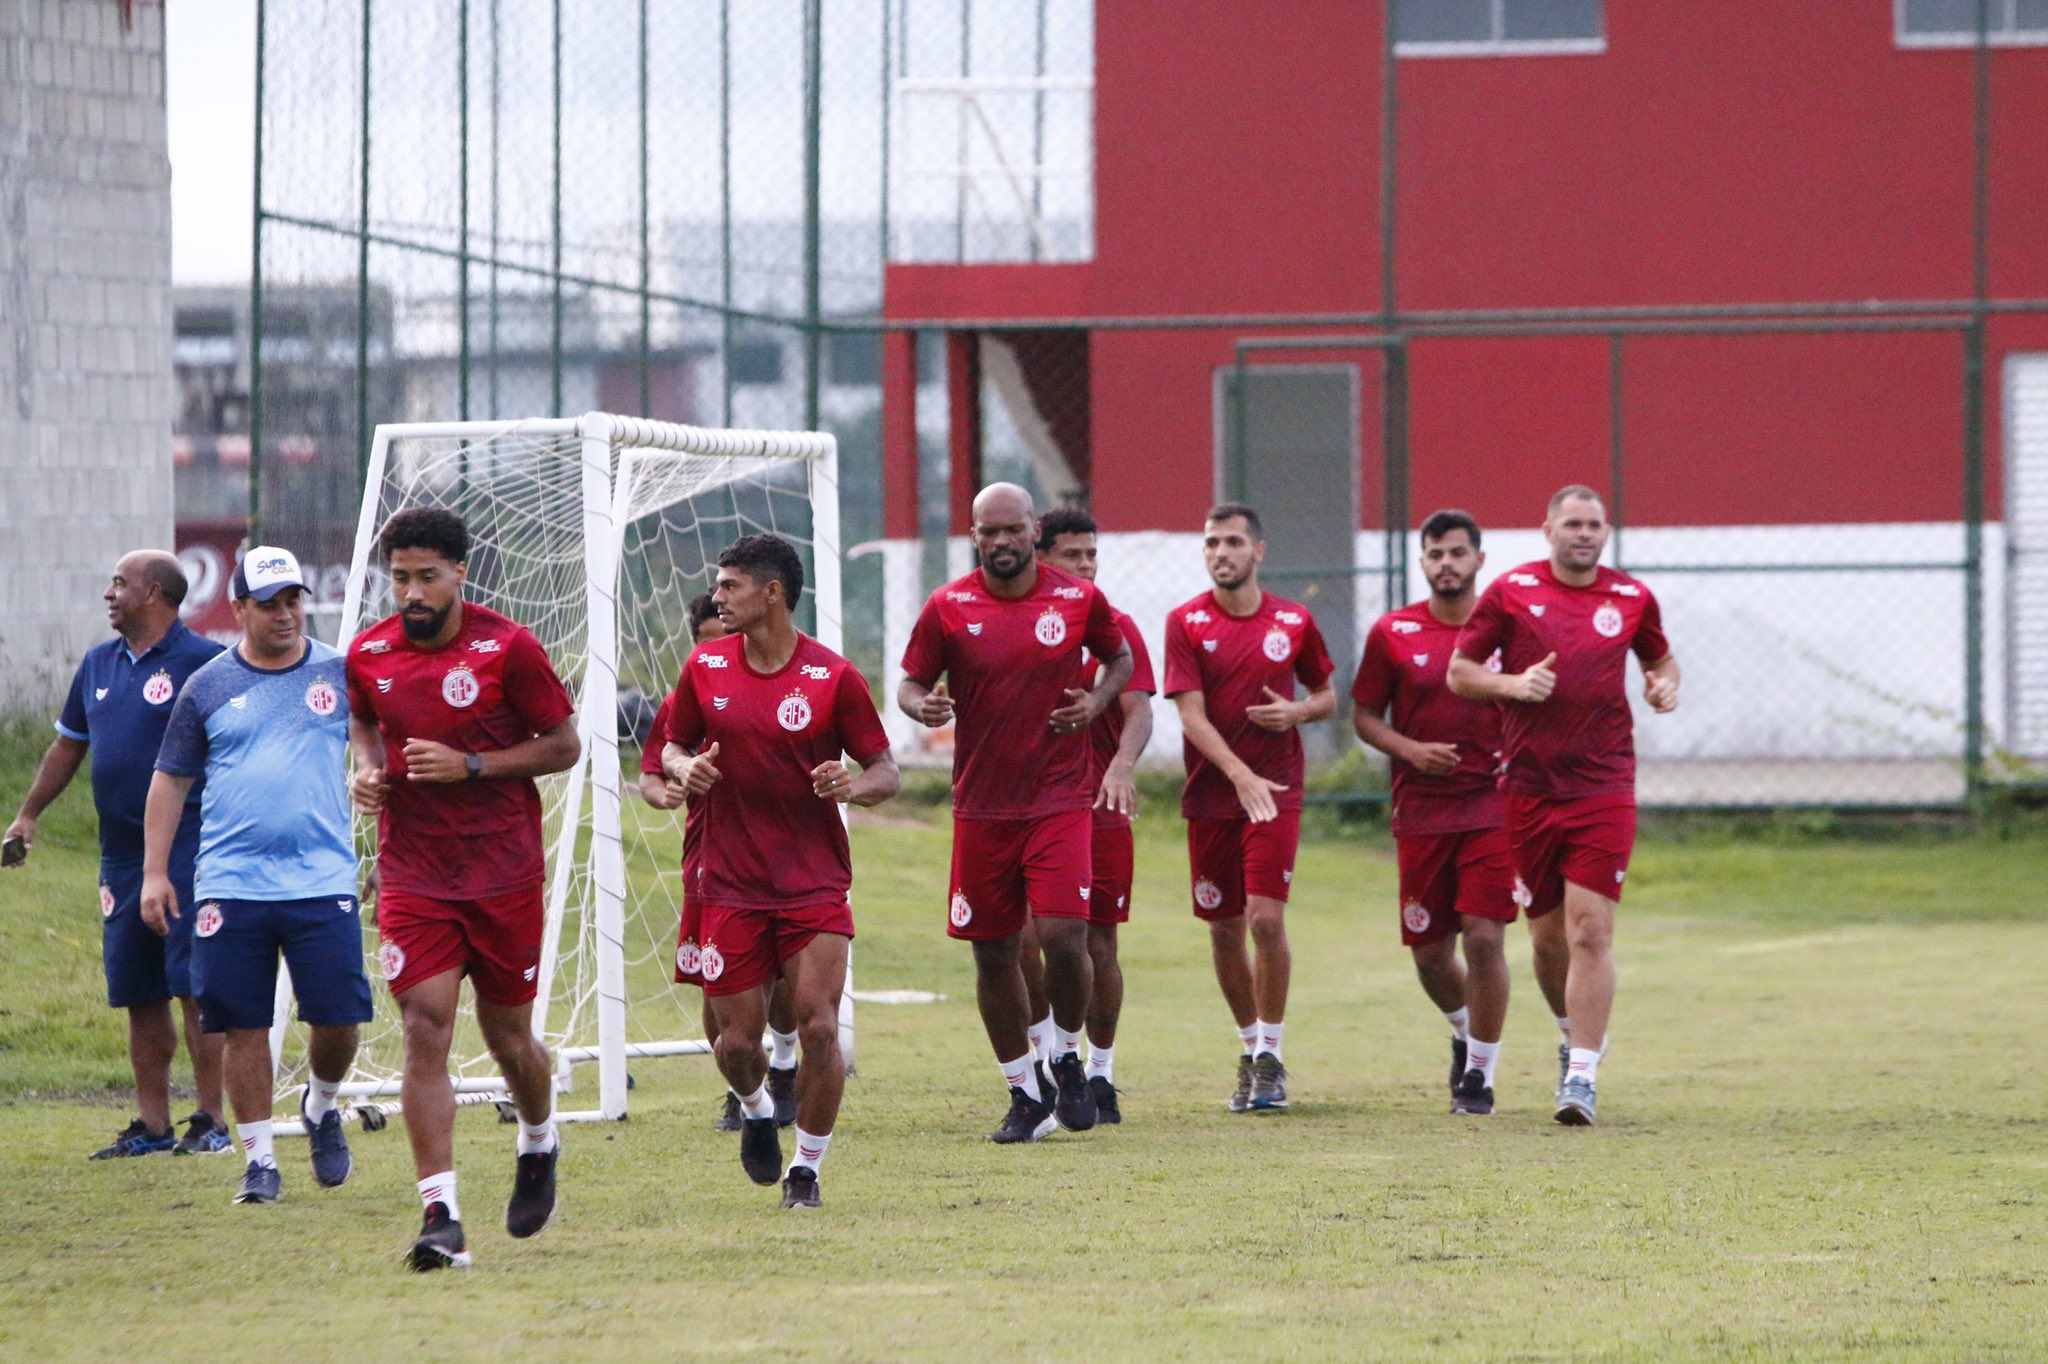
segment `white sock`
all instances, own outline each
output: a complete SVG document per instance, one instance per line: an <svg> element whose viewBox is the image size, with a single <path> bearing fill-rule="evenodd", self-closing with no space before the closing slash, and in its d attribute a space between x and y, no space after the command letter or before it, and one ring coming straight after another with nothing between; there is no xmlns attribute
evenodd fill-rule
<svg viewBox="0 0 2048 1364"><path fill-rule="evenodd" d="M1095 1046L1091 1044L1086 1062L1085 1073L1089 1078L1100 1077L1113 1083L1114 1046Z"/></svg>
<svg viewBox="0 0 2048 1364"><path fill-rule="evenodd" d="M764 1082L751 1095L741 1096L741 1107L746 1118L756 1120L774 1117L774 1103Z"/></svg>
<svg viewBox="0 0 2048 1364"><path fill-rule="evenodd" d="M1591 1082L1596 1082L1597 1070L1601 1056L1600 1052L1591 1049L1572 1047L1569 1053L1568 1078L1583 1078Z"/></svg>
<svg viewBox="0 0 2048 1364"><path fill-rule="evenodd" d="M1467 1007L1462 1006L1453 1011L1444 1011L1444 1016L1451 1028L1454 1036L1459 1039L1468 1039L1469 1025L1469 1011Z"/></svg>
<svg viewBox="0 0 2048 1364"><path fill-rule="evenodd" d="M518 1123L519 1130L516 1147L516 1155L543 1153L555 1148L557 1144L552 1097L549 1112L539 1124L529 1124L521 1117Z"/></svg>
<svg viewBox="0 0 2048 1364"><path fill-rule="evenodd" d="M1079 1051L1083 1033L1079 1031L1069 1031L1054 1025L1054 1048L1053 1059L1062 1059Z"/></svg>
<svg viewBox="0 0 2048 1364"><path fill-rule="evenodd" d="M446 1207L450 1219L459 1222L461 1218L456 1192L456 1176L453 1170L419 1179L417 1187L423 1206L439 1202Z"/></svg>
<svg viewBox="0 0 2048 1364"><path fill-rule="evenodd" d="M832 1134L814 1135L806 1132L799 1127L795 1129L796 1153L788 1166L792 1170L800 1166L809 1168L815 1172L819 1169L831 1142Z"/></svg>
<svg viewBox="0 0 2048 1364"><path fill-rule="evenodd" d="M1254 1054L1257 1044L1259 1025L1256 1022L1236 1028L1237 1034L1240 1040L1242 1052L1248 1056Z"/></svg>
<svg viewBox="0 0 2048 1364"><path fill-rule="evenodd" d="M1571 1034L1570 1020L1567 1016L1554 1016L1556 1024L1564 1041L1569 1044Z"/></svg>
<svg viewBox="0 0 2048 1364"><path fill-rule="evenodd" d="M1483 1042L1471 1037L1467 1042L1467 1069L1477 1068L1483 1073L1485 1086L1492 1087L1501 1042Z"/></svg>
<svg viewBox="0 0 2048 1364"><path fill-rule="evenodd" d="M1051 1049L1056 1027L1051 1011L1043 1019L1028 1028L1028 1035L1036 1057L1049 1062L1055 1058Z"/></svg>
<svg viewBox="0 0 2048 1364"><path fill-rule="evenodd" d="M1277 1059L1283 1059L1282 1042L1284 1023L1270 1023L1260 1020L1255 1025L1257 1032L1257 1038L1254 1055L1270 1052Z"/></svg>
<svg viewBox="0 0 2048 1364"><path fill-rule="evenodd" d="M771 1025L770 1031L771 1047L770 1067L780 1070L788 1070L797 1066L797 1046L798 1034L794 1031L786 1033L774 1030Z"/></svg>
<svg viewBox="0 0 2048 1364"><path fill-rule="evenodd" d="M326 1081L316 1076L310 1076L304 1103L304 1115L309 1123L319 1123L335 1106L342 1081Z"/></svg>
<svg viewBox="0 0 2048 1364"><path fill-rule="evenodd" d="M247 1162L275 1168L273 1121L267 1119L259 1122L242 1122L235 1125Z"/></svg>
<svg viewBox="0 0 2048 1364"><path fill-rule="evenodd" d="M998 1061L999 1066L1007 1086L1021 1090L1034 1101L1042 1098L1039 1086L1035 1057L1032 1051L1027 1051L1024 1055L1012 1061Z"/></svg>

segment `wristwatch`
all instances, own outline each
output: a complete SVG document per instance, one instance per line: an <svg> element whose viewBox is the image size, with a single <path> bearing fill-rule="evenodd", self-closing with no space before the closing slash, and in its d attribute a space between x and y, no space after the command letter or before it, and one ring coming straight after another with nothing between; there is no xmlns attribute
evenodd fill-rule
<svg viewBox="0 0 2048 1364"><path fill-rule="evenodd" d="M467 775L467 779L478 779L484 774L484 761L482 755L477 752L471 752L465 755L465 768Z"/></svg>

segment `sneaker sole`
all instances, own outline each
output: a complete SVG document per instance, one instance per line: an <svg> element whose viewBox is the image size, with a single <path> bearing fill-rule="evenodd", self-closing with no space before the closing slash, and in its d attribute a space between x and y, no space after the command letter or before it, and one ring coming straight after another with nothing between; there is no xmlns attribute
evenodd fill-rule
<svg viewBox="0 0 2048 1364"><path fill-rule="evenodd" d="M542 1233L550 1226L556 1215L556 1209L551 1208L546 1217L536 1226L529 1230L518 1230L513 1227L508 1216L507 1229L508 1235L515 1239L529 1239Z"/></svg>
<svg viewBox="0 0 2048 1364"><path fill-rule="evenodd" d="M1450 1114L1458 1116L1490 1116L1493 1112L1493 1107L1489 1105L1466 1104L1454 1103L1449 1110Z"/></svg>
<svg viewBox="0 0 2048 1364"><path fill-rule="evenodd" d="M466 1251L451 1253L435 1248L416 1246L408 1251L405 1257L406 1266L414 1272L424 1273L445 1268L466 1268L471 1266L472 1260L471 1254Z"/></svg>
<svg viewBox="0 0 2048 1364"><path fill-rule="evenodd" d="M997 1144L1032 1144L1040 1141L1059 1128L1056 1116L1050 1114L1033 1129L1030 1136L1022 1141L1002 1141L992 1135L991 1140Z"/></svg>
<svg viewBox="0 0 2048 1364"><path fill-rule="evenodd" d="M1592 1127L1596 1125L1594 1114L1575 1105L1566 1104L1559 1107L1554 1114L1554 1121L1560 1125L1575 1127Z"/></svg>
<svg viewBox="0 0 2048 1364"><path fill-rule="evenodd" d="M1256 1112L1276 1112L1285 1110L1289 1108L1289 1101L1285 1098L1276 1100L1254 1100L1249 1111Z"/></svg>

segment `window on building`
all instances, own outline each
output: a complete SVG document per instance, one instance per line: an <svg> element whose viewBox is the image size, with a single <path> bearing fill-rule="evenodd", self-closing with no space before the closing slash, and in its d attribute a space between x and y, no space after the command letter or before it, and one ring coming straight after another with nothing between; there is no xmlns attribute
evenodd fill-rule
<svg viewBox="0 0 2048 1364"><path fill-rule="evenodd" d="M1529 55L1601 52L1605 47L1603 0L1389 0L1395 4L1396 52L1403 56Z"/></svg>
<svg viewBox="0 0 2048 1364"><path fill-rule="evenodd" d="M738 385L768 385L782 382L784 370L784 347L779 341L758 339L740 339L734 341L726 355L731 381Z"/></svg>
<svg viewBox="0 0 2048 1364"><path fill-rule="evenodd" d="M1979 0L1895 0L1896 40L1900 46L1919 47L1971 46L1976 42ZM1987 0L1985 15L1988 41L1997 45L2048 44L2048 0Z"/></svg>

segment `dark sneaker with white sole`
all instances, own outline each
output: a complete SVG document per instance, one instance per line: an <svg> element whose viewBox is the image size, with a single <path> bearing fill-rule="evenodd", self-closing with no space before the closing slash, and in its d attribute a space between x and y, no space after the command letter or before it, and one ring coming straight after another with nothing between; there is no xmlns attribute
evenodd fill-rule
<svg viewBox="0 0 2048 1364"><path fill-rule="evenodd" d="M185 1134L174 1144L174 1153L180 1155L206 1155L225 1154L235 1149L235 1143L225 1124L205 1112L196 1112L187 1117Z"/></svg>
<svg viewBox="0 0 2048 1364"><path fill-rule="evenodd" d="M1494 1092L1485 1082L1485 1075L1479 1068L1469 1068L1453 1092L1450 1113L1456 1115L1490 1115L1494 1108Z"/></svg>
<svg viewBox="0 0 2048 1364"><path fill-rule="evenodd" d="M1253 1057L1248 1053L1241 1056L1237 1064L1234 1090L1228 1102L1229 1111L1233 1113L1250 1112L1253 1077Z"/></svg>
<svg viewBox="0 0 2048 1364"><path fill-rule="evenodd" d="M1119 1095L1114 1085L1105 1077L1098 1075L1089 1078L1088 1084L1096 1106L1098 1124L1120 1124L1121 1118Z"/></svg>
<svg viewBox="0 0 2048 1364"><path fill-rule="evenodd" d="M275 1165L265 1165L252 1161L247 1165L241 1186L232 1201L234 1205L276 1203L281 1198L281 1174Z"/></svg>
<svg viewBox="0 0 2048 1364"><path fill-rule="evenodd" d="M817 1171L811 1167L793 1166L782 1181L783 1193L782 1208L817 1208L822 1206Z"/></svg>
<svg viewBox="0 0 2048 1364"><path fill-rule="evenodd" d="M1045 1097L1031 1098L1021 1088L1013 1086L1010 1090L1012 1103L1009 1111L990 1139L999 1144L1035 1143L1052 1132L1057 1125L1052 1098Z"/></svg>
<svg viewBox="0 0 2048 1364"><path fill-rule="evenodd" d="M1090 1130L1098 1122L1098 1113L1092 1090L1087 1081L1083 1061L1077 1053L1070 1053L1054 1061L1052 1068L1057 1087L1055 1106L1059 1125L1067 1130L1076 1132Z"/></svg>
<svg viewBox="0 0 2048 1364"><path fill-rule="evenodd" d="M741 1136L740 1161L745 1172L752 1181L760 1185L775 1185L780 1178L783 1166L778 1130L773 1115L760 1119L744 1118Z"/></svg>
<svg viewBox="0 0 2048 1364"><path fill-rule="evenodd" d="M548 1225L554 1215L556 1203L556 1169L560 1148L559 1142L550 1151L517 1155L515 1185L507 1206L507 1231L514 1239L535 1236Z"/></svg>
<svg viewBox="0 0 2048 1364"><path fill-rule="evenodd" d="M311 1162L318 1183L324 1187L337 1187L346 1182L352 1167L351 1153L343 1130L340 1108L331 1108L316 1125L305 1117L305 1108L309 1090L302 1087L301 1102L301 1119L309 1139Z"/></svg>
<svg viewBox="0 0 2048 1364"><path fill-rule="evenodd" d="M728 1089L723 1099L721 1116L713 1125L713 1131L730 1132L738 1132L742 1130L743 1118L743 1110L738 1096Z"/></svg>
<svg viewBox="0 0 2048 1364"><path fill-rule="evenodd" d="M91 1154L87 1159L94 1160L135 1157L170 1152L176 1147L177 1140L173 1131L168 1129L160 1134L151 1132L140 1118L136 1118L125 1128L118 1132L112 1144Z"/></svg>
<svg viewBox="0 0 2048 1364"><path fill-rule="evenodd" d="M1454 1036L1451 1040L1451 1050L1452 1056L1449 1083L1450 1090L1455 1095L1467 1071L1468 1047L1466 1038Z"/></svg>
<svg viewBox="0 0 2048 1364"><path fill-rule="evenodd" d="M1567 1077L1558 1094L1555 1121L1561 1125L1590 1127L1596 1124L1596 1087L1594 1082L1582 1076Z"/></svg>
<svg viewBox="0 0 2048 1364"><path fill-rule="evenodd" d="M767 1087L775 1108L774 1118L778 1127L786 1128L794 1124L797 1108L796 1086L799 1067L793 1066L786 1069L779 1069L770 1065L767 1075Z"/></svg>
<svg viewBox="0 0 2048 1364"><path fill-rule="evenodd" d="M452 1267L468 1267L471 1263L461 1223L451 1218L447 1205L437 1202L428 1205L425 1211L421 1233L407 1253L406 1260L409 1269L422 1273Z"/></svg>

